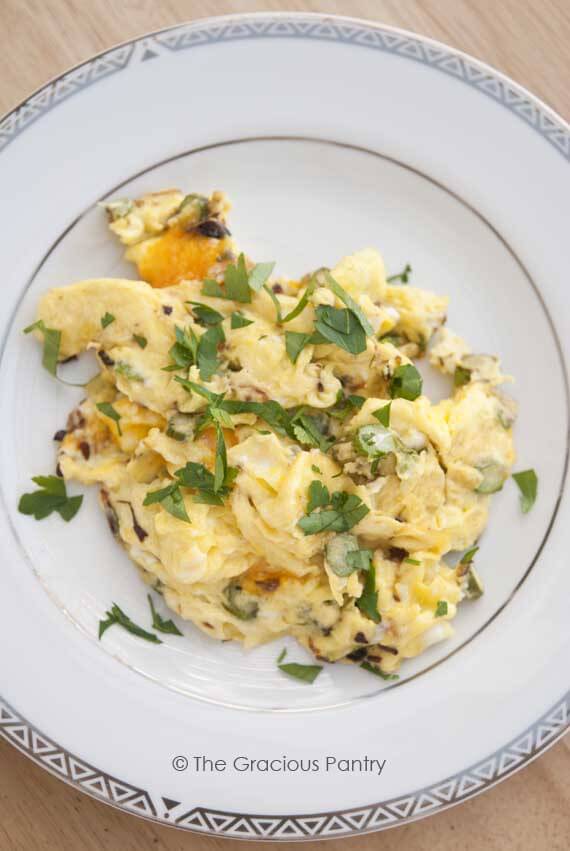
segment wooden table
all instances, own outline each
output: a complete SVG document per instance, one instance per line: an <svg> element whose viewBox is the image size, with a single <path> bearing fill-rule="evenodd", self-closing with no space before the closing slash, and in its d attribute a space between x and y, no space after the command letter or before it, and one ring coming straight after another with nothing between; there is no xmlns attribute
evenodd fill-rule
<svg viewBox="0 0 570 851"><path fill-rule="evenodd" d="M217 0L0 0L0 113L8 110L49 78L113 44L148 31L196 17L233 12L293 10L318 11L366 17L419 32L469 52L514 77L569 120L570 116L570 5L569 0L407 0L269 0L265 3ZM422 851L428 849L463 851L518 849L565 851L570 847L570 741L568 736L540 759L488 793L427 820L376 835L328 842L327 849ZM199 837L138 820L76 792L31 763L4 742L0 741L0 848L5 851L175 851L186 849L243 848L243 843Z"/></svg>

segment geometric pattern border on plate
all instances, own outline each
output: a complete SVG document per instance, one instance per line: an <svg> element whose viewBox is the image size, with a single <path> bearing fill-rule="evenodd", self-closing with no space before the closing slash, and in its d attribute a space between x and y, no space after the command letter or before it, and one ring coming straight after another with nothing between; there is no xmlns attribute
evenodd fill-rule
<svg viewBox="0 0 570 851"><path fill-rule="evenodd" d="M0 698L0 735L35 762L76 788L115 807L155 821L173 825L192 832L251 840L298 841L346 836L381 830L410 822L462 802L488 789L528 763L565 734L570 726L570 691L538 721L498 751L456 775L408 795L362 807L341 811L292 816L240 814L193 806L163 797L154 800L150 793L109 775L60 747L30 724Z"/></svg>
<svg viewBox="0 0 570 851"><path fill-rule="evenodd" d="M0 121L0 151L43 115L77 92L127 68L131 62L144 62L159 58L170 51L188 50L219 42L253 39L298 39L337 42L380 51L423 64L453 77L496 101L528 124L570 161L570 128L566 122L525 90L488 66L457 50L401 30L355 19L306 14L262 15L212 18L180 25L132 40L92 58L45 85Z"/></svg>

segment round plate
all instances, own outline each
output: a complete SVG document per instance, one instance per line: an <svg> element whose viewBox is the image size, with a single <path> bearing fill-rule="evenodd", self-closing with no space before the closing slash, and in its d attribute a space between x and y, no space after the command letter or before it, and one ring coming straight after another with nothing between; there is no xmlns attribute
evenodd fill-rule
<svg viewBox="0 0 570 851"><path fill-rule="evenodd" d="M309 839L377 830L422 817L476 794L523 765L560 736L567 727L570 576L566 568L568 413L565 342L570 333L565 291L570 130L561 119L521 88L485 65L435 42L362 21L314 15L259 15L203 20L147 36L102 54L47 85L0 123L1 210L5 236L0 385L4 407L0 468L3 571L2 663L0 669L0 733L37 762L82 790L130 812L191 830L254 839ZM516 382L518 470L534 466L539 476L539 498L531 514L522 516L512 482L496 497L477 561L487 588L481 602L460 607L453 639L404 664L400 681L386 684L351 667L329 666L312 687L284 679L274 666L282 641L248 653L235 646L216 644L179 620L186 639L169 638L157 649L113 629L98 643L97 622L114 599L138 622L147 618L145 592L128 560L107 534L92 492L74 523L64 526L57 517L38 523L17 513L17 502L31 476L53 470L52 436L81 391L55 384L41 368L38 350L20 332L31 320L41 291L85 277L128 274L96 201L171 186L200 192L223 188L235 202L231 222L239 246L258 260L278 259L278 272L295 275L368 245L381 249L391 272L411 261L415 284L450 296L449 324L479 351L497 352ZM290 642L290 656L304 657Z"/></svg>

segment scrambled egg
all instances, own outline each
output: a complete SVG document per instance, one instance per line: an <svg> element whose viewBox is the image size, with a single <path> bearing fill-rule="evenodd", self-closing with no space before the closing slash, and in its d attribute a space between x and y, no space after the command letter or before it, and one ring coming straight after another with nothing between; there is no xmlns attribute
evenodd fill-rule
<svg viewBox="0 0 570 851"><path fill-rule="evenodd" d="M462 599L483 593L470 553L454 567L447 553L472 549L485 527L491 494L500 489L513 464L514 403L496 388L504 380L496 357L472 354L465 341L445 329L447 299L423 290L387 281L382 257L370 248L343 259L327 274L321 270L298 281L270 281L268 269L238 257L225 220L230 204L221 192L208 198L172 190L107 204L111 230L121 241L141 280L93 279L49 291L39 305L38 320L61 332L60 361L93 348L102 371L87 387L87 398L71 413L58 452L58 470L64 478L100 486L101 503L112 530L148 582L180 616L190 620L214 639L241 641L247 648L290 633L320 660L366 662L385 675L453 632L451 623ZM452 378L449 398L435 405L421 392L421 379L412 362L428 350L429 363Z"/></svg>

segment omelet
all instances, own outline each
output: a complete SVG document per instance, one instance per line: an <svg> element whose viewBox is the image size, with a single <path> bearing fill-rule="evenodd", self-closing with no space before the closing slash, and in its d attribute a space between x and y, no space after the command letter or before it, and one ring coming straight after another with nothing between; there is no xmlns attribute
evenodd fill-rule
<svg viewBox="0 0 570 851"><path fill-rule="evenodd" d="M272 278L273 263L255 263L237 250L226 221L231 204L221 191L206 196L170 190L107 203L110 230L122 243L139 279L91 279L47 291L39 305L35 334L41 342L49 330L57 335L60 362L93 349L101 370L59 434L58 473L68 480L97 485L110 528L149 585L162 595L170 608L214 639L239 641L248 648L291 634L319 660L361 663L387 678L404 662L452 635L457 606L484 593L472 559L486 524L492 495L502 487L514 463L513 432L517 405L498 388L506 379L495 356L473 354L466 342L446 328L447 298L387 277L381 254L370 247L296 280ZM449 397L435 404L427 398L416 362L426 354L432 366L449 376Z"/></svg>

